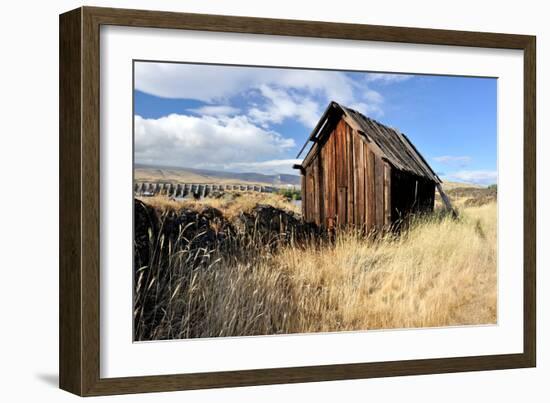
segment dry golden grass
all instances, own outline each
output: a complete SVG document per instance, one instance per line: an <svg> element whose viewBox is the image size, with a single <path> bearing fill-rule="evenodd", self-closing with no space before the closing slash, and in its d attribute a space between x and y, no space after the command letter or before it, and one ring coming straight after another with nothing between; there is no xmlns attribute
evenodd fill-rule
<svg viewBox="0 0 550 403"><path fill-rule="evenodd" d="M151 197L138 197L141 201L162 211L169 209L177 211L185 208L198 211L199 212L208 207L212 207L220 210L226 218L230 219L238 215L242 212L250 212L253 208L259 204L270 205L274 207L291 211L298 214L302 214L300 207L293 203L289 202L287 198L277 193L264 193L252 192L243 192L225 193L225 195L219 198L214 198L208 197L195 200L191 199L175 200L163 195L159 195Z"/></svg>
<svg viewBox="0 0 550 403"><path fill-rule="evenodd" d="M278 334L483 324L496 323L497 308L496 233L496 203L461 209L459 220L430 216L419 218L401 235L375 239L366 239L350 231L340 233L334 243L322 242L308 247L284 246L275 251L265 249L259 244L252 254L237 250L231 258L209 250L204 263L190 270L182 269L182 262L190 260L183 257L171 261L171 267L149 268L144 270L170 270L173 275L157 300L162 302L162 317L149 336L138 335L138 339L154 339ZM233 204L225 214L231 215L236 208ZM138 292L147 292L144 285Z"/></svg>
<svg viewBox="0 0 550 403"><path fill-rule="evenodd" d="M481 189L479 188L484 188L484 186L475 184L473 183L457 182L449 181L444 181L442 185L444 190L447 191L452 190L458 188L466 188L464 187L472 188L476 188Z"/></svg>
<svg viewBox="0 0 550 403"><path fill-rule="evenodd" d="M311 250L284 249L278 257L278 264L285 268L295 290L300 290L295 294L296 302L307 314L301 316L293 331L319 331L375 329L496 323L496 217L494 204L462 211L461 222L448 218L441 221L433 219L420 220L403 236L377 241L366 242L359 237L349 234L339 237L335 247L319 253Z"/></svg>

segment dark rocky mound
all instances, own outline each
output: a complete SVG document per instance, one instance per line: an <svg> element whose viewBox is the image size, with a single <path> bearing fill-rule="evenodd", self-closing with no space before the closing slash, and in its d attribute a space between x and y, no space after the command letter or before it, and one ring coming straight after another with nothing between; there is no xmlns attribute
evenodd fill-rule
<svg viewBox="0 0 550 403"><path fill-rule="evenodd" d="M250 213L241 213L234 223L239 233L249 236L255 237L264 242L269 242L286 243L290 241L294 241L301 242L315 235L320 235L320 232L315 225L303 222L300 217L292 212L287 211L268 205L258 205Z"/></svg>
<svg viewBox="0 0 550 403"><path fill-rule="evenodd" d="M134 267L136 270L141 267L149 264L151 256L151 246L154 242L154 238L158 231L158 218L156 212L152 207L148 206L135 198L134 205Z"/></svg>
<svg viewBox="0 0 550 403"><path fill-rule="evenodd" d="M293 213L266 205L258 205L251 212L241 214L230 222L223 216L222 212L214 208L204 208L199 211L187 209L175 210L162 210L156 209L136 199L134 205L134 325L136 340L149 340L162 337L154 332L166 317L175 286L173 279L177 279L178 287L187 287L192 278L189 274L196 270L216 270L215 263L221 255L228 258L245 261L250 257L270 251L282 244L304 241L321 233L314 225L304 223Z"/></svg>
<svg viewBox="0 0 550 403"><path fill-rule="evenodd" d="M135 199L134 210L134 269L152 264L154 259L169 255L171 251L185 249L192 250L200 248L207 250L217 249L221 251L245 245L251 245L251 241L275 246L293 241L300 242L307 240L314 236L321 236L321 231L313 224L305 223L294 213L266 205L258 205L251 212L241 214L230 222L223 216L222 212L214 208L206 208L200 211L185 209L176 211L170 210L163 212L155 209L139 200Z"/></svg>
<svg viewBox="0 0 550 403"><path fill-rule="evenodd" d="M134 268L137 269L142 266L151 265L156 258L169 255L170 251L185 248L189 250L200 248L207 250L215 248L233 231L230 224L226 222L219 210L212 208L205 209L200 212L188 209L183 209L178 211L170 210L163 212L157 210L139 200L135 199L134 206Z"/></svg>
<svg viewBox="0 0 550 403"><path fill-rule="evenodd" d="M136 340L147 340L153 338L152 333L165 315L167 302L161 298L171 294L172 276L180 279L180 286L183 286L188 277L181 275L200 267L207 267L211 260L211 251L223 243L231 229L229 224L225 222L220 211L213 209L206 209L200 212L187 209L160 211L136 199L134 203L134 325Z"/></svg>

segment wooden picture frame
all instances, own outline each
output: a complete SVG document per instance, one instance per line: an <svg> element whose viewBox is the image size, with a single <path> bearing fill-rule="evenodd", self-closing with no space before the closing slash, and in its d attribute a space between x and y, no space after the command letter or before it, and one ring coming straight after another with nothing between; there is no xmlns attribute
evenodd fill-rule
<svg viewBox="0 0 550 403"><path fill-rule="evenodd" d="M319 381L533 367L536 362L535 258L536 254L536 94L536 42L534 36L319 22L134 10L84 7L60 15L60 341L60 388L82 396L102 395ZM100 378L99 256L100 232L99 112L100 29L102 25L160 28L342 39L524 50L524 188L523 353L496 355L282 368L118 378Z"/></svg>

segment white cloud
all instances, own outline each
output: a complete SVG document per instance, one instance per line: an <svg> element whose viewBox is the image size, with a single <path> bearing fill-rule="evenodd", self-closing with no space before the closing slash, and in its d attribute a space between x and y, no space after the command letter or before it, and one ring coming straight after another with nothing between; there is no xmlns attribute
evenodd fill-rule
<svg viewBox="0 0 550 403"><path fill-rule="evenodd" d="M369 88L366 80L355 80L343 72L333 71L263 68L248 68L237 66L200 65L171 63L157 63L141 62L135 64L135 85L136 89L159 97L193 99L209 103L227 103L228 99L239 94L245 94L251 90L257 90L263 98L261 104L266 102L267 106L251 108L254 112L254 118L266 124L270 122L278 122L287 118L296 118L307 126L315 124L325 106L332 100L346 105L359 104L366 106L363 111L382 115L383 96L379 93ZM273 104L275 96L280 101L285 102L281 106Z"/></svg>
<svg viewBox="0 0 550 403"><path fill-rule="evenodd" d="M300 121L306 126L313 127L317 122L321 114L319 105L309 97L296 94L280 89L275 89L263 84L259 89L262 96L267 100L263 108L258 107L254 107L249 110L249 116L255 121L263 125L270 123L279 123L288 118L294 118Z"/></svg>
<svg viewBox="0 0 550 403"><path fill-rule="evenodd" d="M367 89L363 94L366 101L370 102L370 103L379 105L383 102L383 98L381 94L378 92L373 90Z"/></svg>
<svg viewBox="0 0 550 403"><path fill-rule="evenodd" d="M367 73L366 78L366 82L374 82L387 83L387 84L400 82L408 80L414 77L413 75L404 74L382 73Z"/></svg>
<svg viewBox="0 0 550 403"><path fill-rule="evenodd" d="M250 84L251 77L247 70L239 67L224 66L222 75L220 72L220 66L171 63L160 63L140 62L135 64L135 89L163 98L179 98L194 99L209 102L233 95Z"/></svg>
<svg viewBox="0 0 550 403"><path fill-rule="evenodd" d="M284 88L292 88L305 90L311 94L321 94L327 101L331 100L345 104L353 102L354 98L354 88L357 84L344 73L335 71L295 70L282 70L283 72L272 84L278 85Z"/></svg>
<svg viewBox="0 0 550 403"><path fill-rule="evenodd" d="M140 62L135 65L135 85L138 90L157 96L165 98L178 98L195 99L207 102L221 99L241 93L248 89L258 88L262 85L299 89L312 93L318 93L329 99L344 103L349 102L353 99L353 81L342 72L265 68L250 68L235 66L201 65L173 63L160 63Z"/></svg>
<svg viewBox="0 0 550 403"><path fill-rule="evenodd" d="M349 105L350 108L355 110L365 115L370 117L375 116L379 117L383 115L384 114L383 110L380 105L381 104L375 104L373 103L369 104L362 102L361 102Z"/></svg>
<svg viewBox="0 0 550 403"><path fill-rule="evenodd" d="M443 156L433 157L433 160L440 163L451 166L465 167L466 166L472 161L472 158L468 156L455 156L445 155Z"/></svg>
<svg viewBox="0 0 550 403"><path fill-rule="evenodd" d="M473 170L471 171L465 170L461 171L455 172L449 174L445 177L447 180L464 182L482 185L486 185L493 184L497 183L498 176L497 171L487 170Z"/></svg>
<svg viewBox="0 0 550 403"><path fill-rule="evenodd" d="M238 163L254 163L260 161L282 159L287 155L289 150L295 146L294 139L286 138L275 132L258 127L245 116L228 117L224 116L207 116L199 117L173 114L159 119L145 119L140 116L135 115L135 162L159 165L169 165L199 168L213 168Z"/></svg>
<svg viewBox="0 0 550 403"><path fill-rule="evenodd" d="M198 108L188 109L190 111L200 115L217 116L229 116L238 114L240 111L240 109L227 105L206 105Z"/></svg>

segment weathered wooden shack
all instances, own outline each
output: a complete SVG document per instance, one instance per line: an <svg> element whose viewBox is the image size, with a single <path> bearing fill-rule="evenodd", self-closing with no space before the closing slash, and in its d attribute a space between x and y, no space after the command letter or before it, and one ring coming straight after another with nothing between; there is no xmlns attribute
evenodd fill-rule
<svg viewBox="0 0 550 403"><path fill-rule="evenodd" d="M301 171L302 207L304 219L326 228L351 225L370 231L390 227L411 213L433 211L436 187L448 208L453 210L441 187L441 180L405 135L336 102L331 102L297 157L301 155L311 141L312 146L300 165L293 166Z"/></svg>

